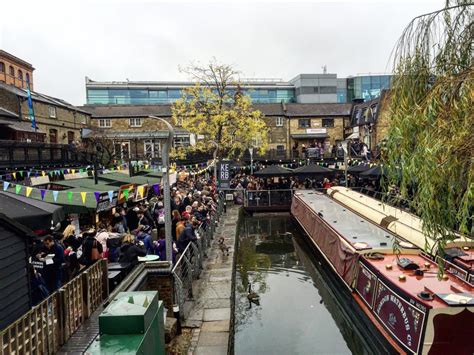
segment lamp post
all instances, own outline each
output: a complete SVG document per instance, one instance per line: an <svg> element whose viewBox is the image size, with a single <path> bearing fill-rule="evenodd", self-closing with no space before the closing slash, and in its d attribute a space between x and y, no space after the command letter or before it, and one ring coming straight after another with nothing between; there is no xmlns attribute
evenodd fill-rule
<svg viewBox="0 0 474 355"><path fill-rule="evenodd" d="M217 191L217 155L219 147L218 143L212 140L208 142L214 145L215 145L215 149L213 153L214 167L214 180L216 189Z"/></svg>
<svg viewBox="0 0 474 355"><path fill-rule="evenodd" d="M345 186L347 189L348 185L348 176L347 178L348 172L348 147L348 141L346 140L344 140L341 144L343 148L344 152L344 158L345 176Z"/></svg>
<svg viewBox="0 0 474 355"><path fill-rule="evenodd" d="M168 135L163 145L162 154L162 174L163 188L164 198L165 220L165 230L166 252L166 258L170 265L173 266L172 251L172 243L173 243L171 230L172 226L171 217L171 198L169 176L169 153L173 143L174 133L174 129L169 122L162 118L154 116L149 116L149 118L155 119L160 121L164 123L168 130Z"/></svg>
<svg viewBox="0 0 474 355"><path fill-rule="evenodd" d="M250 168L251 176L253 176L253 153L254 149L253 147L249 147L248 149L250 154L250 161L251 165Z"/></svg>

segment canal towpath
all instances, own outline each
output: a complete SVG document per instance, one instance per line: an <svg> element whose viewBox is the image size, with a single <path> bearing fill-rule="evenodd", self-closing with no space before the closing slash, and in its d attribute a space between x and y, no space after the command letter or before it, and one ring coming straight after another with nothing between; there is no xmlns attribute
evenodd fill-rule
<svg viewBox="0 0 474 355"><path fill-rule="evenodd" d="M188 354L202 355L200 354L213 355L228 354L229 342L231 335L232 282L233 272L235 268L234 251L237 229L237 224L240 210L238 206L227 207L227 211L221 218L205 263L200 278L192 288L196 287L194 303L186 320L184 326L193 328L192 338ZM229 252L223 252L218 242L221 237L224 238L224 243Z"/></svg>

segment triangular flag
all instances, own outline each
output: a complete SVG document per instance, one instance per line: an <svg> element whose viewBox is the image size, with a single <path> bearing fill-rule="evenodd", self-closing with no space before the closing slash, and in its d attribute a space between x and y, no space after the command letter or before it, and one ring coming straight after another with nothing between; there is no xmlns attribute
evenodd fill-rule
<svg viewBox="0 0 474 355"><path fill-rule="evenodd" d="M17 180L16 179L16 173L14 172L12 173L13 179Z"/></svg>
<svg viewBox="0 0 474 355"><path fill-rule="evenodd" d="M72 201L73 193L74 192L68 191L67 194L68 201L70 202Z"/></svg>
<svg viewBox="0 0 474 355"><path fill-rule="evenodd" d="M82 202L84 205L86 200L87 194L87 192L80 192L82 200Z"/></svg>
<svg viewBox="0 0 474 355"><path fill-rule="evenodd" d="M149 165L147 164L144 165L145 170L148 170Z"/></svg>
<svg viewBox="0 0 474 355"><path fill-rule="evenodd" d="M160 189L159 184L157 184L153 185L154 190L155 194L155 195L159 195L160 191Z"/></svg>
<svg viewBox="0 0 474 355"><path fill-rule="evenodd" d="M16 194L20 194L19 193L21 190L22 185L21 187L21 185L17 185L16 184L15 189Z"/></svg>
<svg viewBox="0 0 474 355"><path fill-rule="evenodd" d="M53 197L54 202L57 202L59 191L52 191Z"/></svg>
<svg viewBox="0 0 474 355"><path fill-rule="evenodd" d="M129 194L129 189L125 189L123 190L123 194L124 196L126 201L128 200Z"/></svg>
<svg viewBox="0 0 474 355"><path fill-rule="evenodd" d="M100 194L100 192L94 192L95 197L97 202L99 202Z"/></svg>
<svg viewBox="0 0 474 355"><path fill-rule="evenodd" d="M75 169L71 169L72 174L75 174Z"/></svg>
<svg viewBox="0 0 474 355"><path fill-rule="evenodd" d="M30 171L27 171L27 178L29 178L31 173Z"/></svg>
<svg viewBox="0 0 474 355"><path fill-rule="evenodd" d="M46 176L46 172L44 171L42 171L42 176Z"/></svg>
<svg viewBox="0 0 474 355"><path fill-rule="evenodd" d="M19 171L20 178L21 177L23 177L23 171Z"/></svg>
<svg viewBox="0 0 474 355"><path fill-rule="evenodd" d="M113 198L114 191L108 191L108 193L109 201L112 202Z"/></svg>
<svg viewBox="0 0 474 355"><path fill-rule="evenodd" d="M138 186L137 191L138 189L138 194L143 197L144 191L144 187L142 186Z"/></svg>
<svg viewBox="0 0 474 355"><path fill-rule="evenodd" d="M8 188L10 184L9 182L5 181L3 183L3 191L6 191Z"/></svg>
<svg viewBox="0 0 474 355"><path fill-rule="evenodd" d="M42 201L43 200L44 200L45 195L46 191L47 190L41 189L40 192Z"/></svg>
<svg viewBox="0 0 474 355"><path fill-rule="evenodd" d="M30 187L26 187L26 197L29 197L32 191L32 188Z"/></svg>

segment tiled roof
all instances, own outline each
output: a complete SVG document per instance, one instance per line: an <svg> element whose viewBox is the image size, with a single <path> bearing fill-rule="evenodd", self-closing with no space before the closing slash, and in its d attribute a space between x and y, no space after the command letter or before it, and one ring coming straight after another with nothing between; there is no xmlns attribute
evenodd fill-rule
<svg viewBox="0 0 474 355"><path fill-rule="evenodd" d="M15 113L4 108L0 107L0 117L14 118L17 119L19 118L18 114Z"/></svg>
<svg viewBox="0 0 474 355"><path fill-rule="evenodd" d="M44 132L39 129L35 130L32 126L31 122L25 121L14 120L4 119L0 119L0 125L5 125L16 131L26 132L37 133L43 133L44 135Z"/></svg>
<svg viewBox="0 0 474 355"><path fill-rule="evenodd" d="M89 113L63 100L33 91L31 91L31 96L32 100L56 106L65 108L71 110L78 111L85 114ZM23 98L27 98L27 90L23 89L10 85L4 83L0 83L0 89L3 89Z"/></svg>

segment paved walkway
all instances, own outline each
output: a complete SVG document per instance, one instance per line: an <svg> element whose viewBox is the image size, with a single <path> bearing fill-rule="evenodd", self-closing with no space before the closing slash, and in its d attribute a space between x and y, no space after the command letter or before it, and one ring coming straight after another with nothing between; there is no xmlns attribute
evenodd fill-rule
<svg viewBox="0 0 474 355"><path fill-rule="evenodd" d="M195 327L189 353L200 355L228 354L229 338L230 334L232 283L232 273L234 265L234 249L239 209L238 207L230 207L222 217L211 247L208 258L198 284L194 305L184 325L186 326ZM222 235L225 240L225 244L229 249L229 255L224 255L217 242Z"/></svg>

